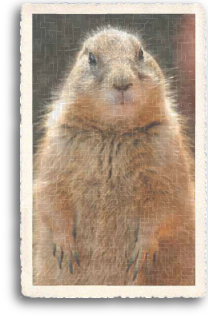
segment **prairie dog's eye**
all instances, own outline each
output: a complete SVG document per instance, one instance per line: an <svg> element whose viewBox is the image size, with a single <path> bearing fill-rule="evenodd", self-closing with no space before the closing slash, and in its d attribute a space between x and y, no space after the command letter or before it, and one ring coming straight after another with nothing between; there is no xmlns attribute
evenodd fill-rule
<svg viewBox="0 0 208 316"><path fill-rule="evenodd" d="M140 47L138 56L139 60L143 60L144 58L144 53L142 47L141 49Z"/></svg>
<svg viewBox="0 0 208 316"><path fill-rule="evenodd" d="M89 64L94 65L96 64L96 59L93 53L91 51L89 54Z"/></svg>

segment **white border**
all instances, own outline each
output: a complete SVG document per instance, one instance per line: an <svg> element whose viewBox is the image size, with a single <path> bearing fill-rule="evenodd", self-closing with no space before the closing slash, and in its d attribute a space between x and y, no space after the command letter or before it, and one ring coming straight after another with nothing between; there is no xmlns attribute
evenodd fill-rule
<svg viewBox="0 0 208 316"><path fill-rule="evenodd" d="M80 297L84 298L113 297L200 297L205 294L205 212L206 207L205 194L205 78L204 74L205 60L205 13L203 7L198 4L122 4L25 4L22 9L21 36L21 75L21 158L21 235L22 239L21 248L22 280L22 291L23 295L33 297ZM32 14L39 14L37 13L58 14L108 14L112 13L157 14L196 14L196 285L194 286L33 286L32 283Z"/></svg>

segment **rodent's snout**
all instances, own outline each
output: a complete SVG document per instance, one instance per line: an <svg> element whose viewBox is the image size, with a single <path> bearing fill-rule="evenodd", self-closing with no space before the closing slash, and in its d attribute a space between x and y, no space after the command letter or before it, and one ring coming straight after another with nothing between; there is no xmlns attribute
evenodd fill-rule
<svg viewBox="0 0 208 316"><path fill-rule="evenodd" d="M129 90L133 85L134 79L133 74L131 71L127 70L124 69L122 72L120 67L115 71L111 72L109 78L109 83L111 83L111 88L112 86L114 90L121 91L123 92Z"/></svg>
<svg viewBox="0 0 208 316"><path fill-rule="evenodd" d="M124 109L120 110L118 108L120 107L114 107L116 106L125 106L129 105L129 106L134 103L135 95L134 89L131 88L135 85L135 81L132 73L128 70L122 73L121 74L122 69L121 68L119 69L114 69L109 75L107 82L108 85L106 90L105 91L105 98L106 102L112 106L113 106L114 111L113 113L119 115L124 115ZM126 112L126 115L130 113Z"/></svg>
<svg viewBox="0 0 208 316"><path fill-rule="evenodd" d="M133 85L133 83L128 83L124 84L120 83L122 84L115 84L114 82L113 86L116 90L120 91L124 91L128 90L129 87Z"/></svg>

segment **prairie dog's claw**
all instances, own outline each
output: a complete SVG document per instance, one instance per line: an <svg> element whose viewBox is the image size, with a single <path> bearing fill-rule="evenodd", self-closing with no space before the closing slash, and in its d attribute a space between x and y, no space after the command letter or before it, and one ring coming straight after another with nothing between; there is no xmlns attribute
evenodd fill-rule
<svg viewBox="0 0 208 316"><path fill-rule="evenodd" d="M64 251L62 247L57 247L55 243L53 245L53 250L52 252L53 256L57 258L57 263L60 270L62 270L62 268L63 258L66 257L67 259L68 264L71 275L72 274L74 273L73 265L73 261L74 261L75 261L78 266L80 266L80 262L79 257L77 251L73 252L70 248L68 251ZM73 257L75 259L73 260Z"/></svg>
<svg viewBox="0 0 208 316"><path fill-rule="evenodd" d="M74 270L73 272L73 265L70 257L68 254L68 263L71 274L73 274Z"/></svg>
<svg viewBox="0 0 208 316"><path fill-rule="evenodd" d="M62 268L62 263L64 255L64 253L61 247L60 249L60 253L58 257L57 256L57 261L60 271Z"/></svg>
<svg viewBox="0 0 208 316"><path fill-rule="evenodd" d="M128 272L135 260L135 258L131 257L130 261L127 267L127 272Z"/></svg>
<svg viewBox="0 0 208 316"><path fill-rule="evenodd" d="M132 281L135 281L136 278L138 273L138 268L135 268L135 270L133 276Z"/></svg>
<svg viewBox="0 0 208 316"><path fill-rule="evenodd" d="M80 266L80 263L79 259L77 251L76 253L75 251L73 255L75 259L78 266Z"/></svg>
<svg viewBox="0 0 208 316"><path fill-rule="evenodd" d="M56 244L53 244L53 252L52 253L55 258L56 252Z"/></svg>
<svg viewBox="0 0 208 316"><path fill-rule="evenodd" d="M149 239L149 242L148 240L137 242L132 255L130 259L129 263L127 267L127 273L135 262L135 265L132 280L134 282L137 277L138 273L140 273L144 268L144 272L145 276L148 276L149 272L151 269L153 264L155 264L157 259L158 254L157 256L158 247L159 245L157 240L155 239Z"/></svg>

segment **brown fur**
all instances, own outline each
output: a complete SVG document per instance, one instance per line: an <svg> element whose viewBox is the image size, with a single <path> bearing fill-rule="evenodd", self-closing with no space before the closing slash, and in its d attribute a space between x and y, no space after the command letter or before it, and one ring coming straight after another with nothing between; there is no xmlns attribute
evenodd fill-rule
<svg viewBox="0 0 208 316"><path fill-rule="evenodd" d="M53 110L47 120L47 132L39 147L36 159L34 187L34 241L33 250L34 285L187 285L195 285L194 230L194 186L191 181L190 168L191 159L182 138L178 119L171 107L173 102L168 96L164 77L158 65L148 53L144 51L144 60L139 60L140 41L134 36L125 32L113 29L105 29L95 34L86 40L74 66L65 83ZM115 92L115 85L120 86L130 83L133 85L125 92L125 104L118 104L119 93ZM89 52L93 52L97 65L89 65Z"/></svg>

